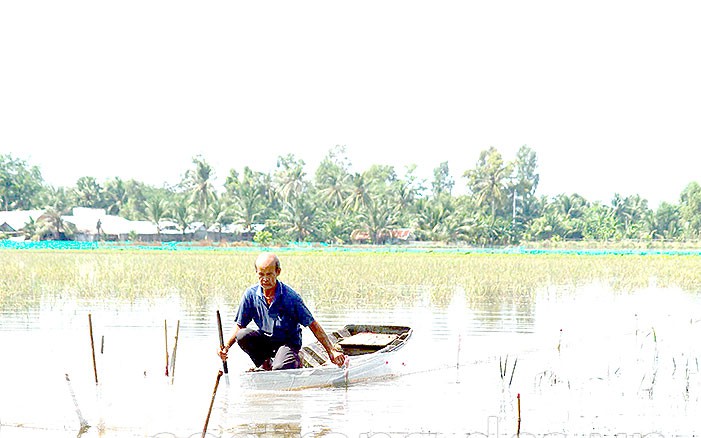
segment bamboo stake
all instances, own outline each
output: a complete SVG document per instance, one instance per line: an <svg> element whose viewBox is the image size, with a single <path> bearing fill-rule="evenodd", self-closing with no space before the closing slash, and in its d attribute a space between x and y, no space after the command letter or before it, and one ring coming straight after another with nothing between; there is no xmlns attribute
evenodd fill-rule
<svg viewBox="0 0 701 438"><path fill-rule="evenodd" d="M167 320L164 320L164 326L165 348L165 376L168 377L169 375L169 360L168 343L167 324Z"/></svg>
<svg viewBox="0 0 701 438"><path fill-rule="evenodd" d="M206 435L208 425L215 398L219 383L220 379L223 374L223 370L219 370L216 379L215 385L214 387L210 404L206 419L203 430L201 437L204 438Z"/></svg>
<svg viewBox="0 0 701 438"><path fill-rule="evenodd" d="M517 426L517 434L515 435L519 436L520 435L521 417L521 404L520 393L518 393L517 396L517 411L518 415Z"/></svg>
<svg viewBox="0 0 701 438"><path fill-rule="evenodd" d="M176 329L175 342L171 359L171 384L173 383L175 375L175 369L176 355L178 343L179 336L179 332L180 320L178 320L177 323Z"/></svg>
<svg viewBox="0 0 701 438"><path fill-rule="evenodd" d="M92 322L91 313L88 314L89 329L92 355L94 374L95 382L97 386L98 383L98 377L96 363L95 349L94 342Z"/></svg>

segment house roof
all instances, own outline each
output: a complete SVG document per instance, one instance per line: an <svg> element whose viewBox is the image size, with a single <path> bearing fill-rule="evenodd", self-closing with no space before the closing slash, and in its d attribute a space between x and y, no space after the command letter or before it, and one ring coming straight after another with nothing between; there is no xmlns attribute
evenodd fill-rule
<svg viewBox="0 0 701 438"><path fill-rule="evenodd" d="M0 211L0 225L4 229L10 229L13 231L18 231L24 228L27 224L33 220L36 221L44 214L45 210L18 210L16 211Z"/></svg>
<svg viewBox="0 0 701 438"><path fill-rule="evenodd" d="M109 235L124 235L133 232L140 234L156 234L157 230L155 225L149 221L133 221L117 216L107 215L104 209L96 209L80 207L73 208L73 215L62 216L63 220L74 224L78 232L96 234L98 221L102 232Z"/></svg>
<svg viewBox="0 0 701 438"><path fill-rule="evenodd" d="M107 214L105 209L80 207L74 207L71 215L63 215L61 219L74 225L78 233L91 234L98 234L98 222L102 233L110 235L126 235L133 232L142 235L154 235L158 233L156 225L149 221L133 221L117 216ZM28 210L26 211L0 211L0 230L11 233L22 230L30 220L38 221L46 210ZM177 223L169 220L160 221L161 234L178 234L182 233ZM202 222L193 222L185 228L186 235L207 230ZM230 224L221 228L222 233L240 233L244 231L242 226L237 224ZM253 224L251 231L256 232L265 228L265 224ZM219 231L213 225L208 231Z"/></svg>
<svg viewBox="0 0 701 438"><path fill-rule="evenodd" d="M399 229L394 229L388 230L388 235L392 238L398 240L406 241L412 239L414 236L414 230L411 228L401 228ZM355 229L351 234L351 239L357 241L366 240L370 240L370 235L368 231L360 229Z"/></svg>

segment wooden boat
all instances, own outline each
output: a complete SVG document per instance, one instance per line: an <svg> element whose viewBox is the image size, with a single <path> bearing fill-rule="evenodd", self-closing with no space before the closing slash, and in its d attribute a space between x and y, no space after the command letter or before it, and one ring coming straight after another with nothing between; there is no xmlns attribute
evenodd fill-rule
<svg viewBox="0 0 701 438"><path fill-rule="evenodd" d="M303 347L300 353L304 367L297 369L243 373L241 385L248 388L261 390L287 390L331 386L344 386L366 380L386 378L396 375L402 363L393 361L393 353L403 347L411 337L412 329L405 326L383 325L353 324L329 334L329 338L336 347L341 349L348 358L345 367L339 367L331 363L325 350L318 341Z"/></svg>

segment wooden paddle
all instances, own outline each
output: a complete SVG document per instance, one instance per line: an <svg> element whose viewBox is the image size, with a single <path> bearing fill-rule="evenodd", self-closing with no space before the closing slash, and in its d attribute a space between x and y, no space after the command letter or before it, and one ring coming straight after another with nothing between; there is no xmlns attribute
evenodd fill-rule
<svg viewBox="0 0 701 438"><path fill-rule="evenodd" d="M219 310L216 311L216 312L218 328L218 331L220 343L220 348L224 349L224 342L222 326L221 318ZM228 368L227 361L223 359L223 370L225 374L228 374Z"/></svg>

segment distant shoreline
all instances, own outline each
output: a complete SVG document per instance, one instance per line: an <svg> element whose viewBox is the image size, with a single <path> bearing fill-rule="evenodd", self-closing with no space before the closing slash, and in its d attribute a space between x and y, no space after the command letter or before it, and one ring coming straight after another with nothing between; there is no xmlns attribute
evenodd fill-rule
<svg viewBox="0 0 701 438"><path fill-rule="evenodd" d="M309 252L428 253L481 254L511 254L534 255L538 254L603 255L701 255L701 244L697 242L652 242L630 241L608 242L585 241L557 242L533 242L517 246L491 247L482 247L439 244L431 242L419 242L397 245L330 245L322 243L299 243L287 245L269 246L239 242L235 244L203 241L193 242L100 242L58 241L22 241L0 240L0 250L79 250L140 251L214 251L255 252L271 250L281 252Z"/></svg>

